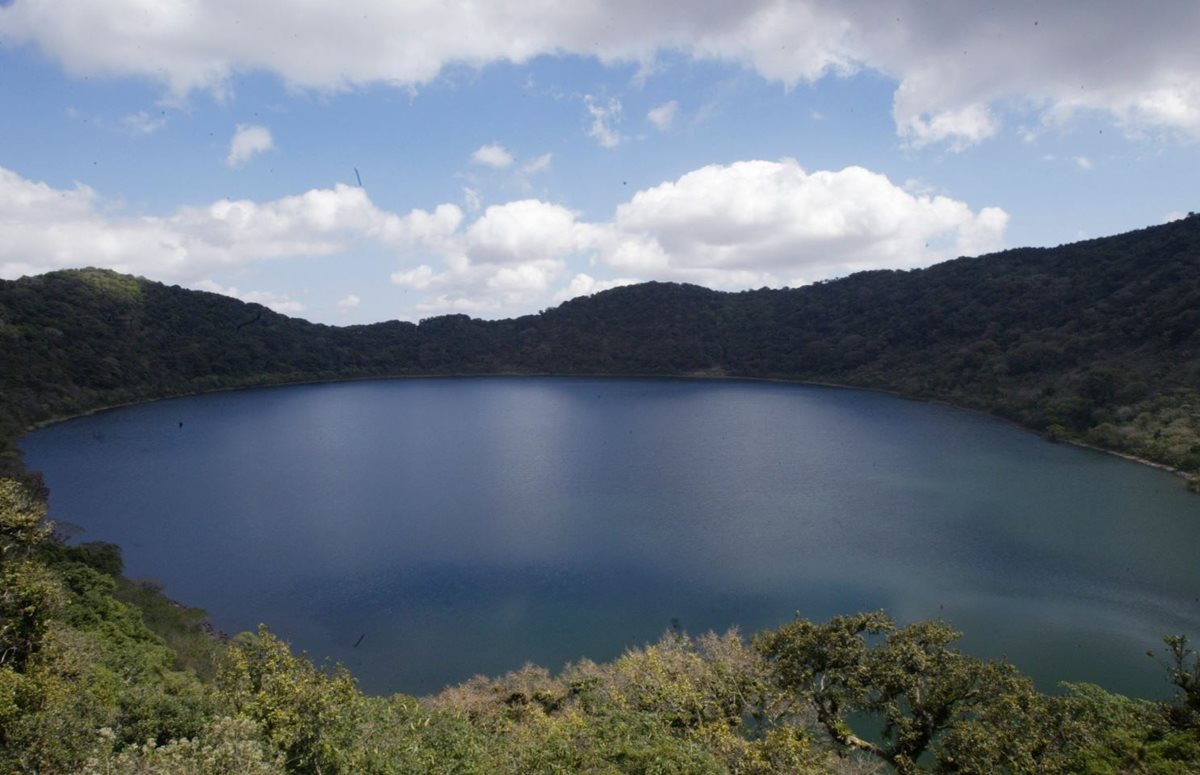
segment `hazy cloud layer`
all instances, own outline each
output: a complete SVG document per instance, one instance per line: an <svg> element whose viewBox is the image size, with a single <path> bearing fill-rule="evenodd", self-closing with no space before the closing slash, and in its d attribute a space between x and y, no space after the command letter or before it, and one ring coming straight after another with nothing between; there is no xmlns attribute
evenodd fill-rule
<svg viewBox="0 0 1200 775"><path fill-rule="evenodd" d="M226 293L292 313L303 309L291 298L223 289L210 279L217 271L250 262L342 254L367 246L392 250L400 266L391 276L392 283L418 292L417 312L460 311L492 317L526 313L576 295L649 279L687 281L724 289L801 284L869 268L907 268L1000 248L1008 215L996 207L973 211L966 203L943 196L913 194L879 174L859 167L808 173L792 160L711 165L637 193L618 207L611 221L592 223L562 205L530 198L489 206L470 221L455 203L399 214L377 208L363 189L341 184L267 202L221 200L205 206L183 208L166 217L123 215L85 185L60 190L0 168L0 276L9 277L89 264ZM618 279L605 279L569 269L582 263L612 272ZM337 306L350 309L357 297L346 297Z"/></svg>
<svg viewBox="0 0 1200 775"><path fill-rule="evenodd" d="M1200 137L1200 49L1194 38L1200 26L1200 5L1191 0L1162 0L1149 6L1117 0L1066 0L1059 2L964 0L940 2L902 0L884 7L865 0L747 0L737 3L668 1L649 5L631 0L587 0L549 5L507 0L485 3L366 0L349 9L338 3L306 4L302 13L285 0L178 0L169 4L136 0L19 0L0 8L0 42L35 44L74 75L140 76L162 82L176 100L199 88L224 93L236 74L268 70L300 89L339 90L375 82L410 86L428 83L453 64L480 67L497 61L524 62L536 56L572 54L640 64L649 73L660 52L677 52L696 59L731 62L787 85L870 69L895 79L894 116L898 132L915 146L938 142L960 148L998 133L1004 109L1032 110L1049 126L1082 111L1103 111L1130 132L1157 131ZM593 133L602 144L615 142L610 119L594 115ZM588 108L611 113L611 104L594 101Z"/></svg>

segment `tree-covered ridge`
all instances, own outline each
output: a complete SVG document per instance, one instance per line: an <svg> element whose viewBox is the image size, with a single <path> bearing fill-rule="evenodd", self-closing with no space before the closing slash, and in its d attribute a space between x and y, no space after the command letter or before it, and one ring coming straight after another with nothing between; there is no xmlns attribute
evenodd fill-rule
<svg viewBox="0 0 1200 775"><path fill-rule="evenodd" d="M804 288L723 293L686 285L648 282L573 300L539 314L501 321L479 321L460 315L350 327L319 326L219 295L182 289L102 270L69 270L0 283L0 438L11 441L32 423L104 406L211 389L352 377L499 373L726 376L821 381L884 389L998 413L1056 437L1086 442L1198 473L1200 464L1200 216L1169 224L1050 249L1022 249L947 262L924 270L866 272Z"/></svg>
<svg viewBox="0 0 1200 775"><path fill-rule="evenodd" d="M0 772L178 775L305 773L824 773L940 772L947 773L1185 773L1200 768L1200 661L1182 638L1169 638L1161 658L1178 696L1167 704L1132 700L1089 685L1070 685L1057 697L1036 692L1030 680L1009 665L963 655L953 647L958 634L943 622L922 622L900 627L881 613L856 614L817 623L799 619L746 640L736 632L694 638L675 631L608 664L577 662L555 677L534 665L498 678L479 677L429 698L364 696L346 670L319 668L264 628L225 645L204 635L188 611L175 612L149 589L130 594L117 549L107 544L66 547L50 536L43 496L18 479L0 481Z"/></svg>

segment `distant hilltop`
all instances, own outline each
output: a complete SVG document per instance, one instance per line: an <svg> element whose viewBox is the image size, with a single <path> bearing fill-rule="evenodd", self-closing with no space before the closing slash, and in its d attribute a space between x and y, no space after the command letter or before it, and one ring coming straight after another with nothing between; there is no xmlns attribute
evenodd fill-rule
<svg viewBox="0 0 1200 775"><path fill-rule="evenodd" d="M33 424L98 408L214 389L367 377L508 374L722 376L834 383L889 391L991 412L1052 436L1123 453L1196 475L1200 464L1200 216L1127 233L1050 248L1016 249L909 271L871 271L796 289L719 292L692 285L653 282L627 286L572 300L538 314L493 322L451 314L421 321L335 327L289 318L262 306L97 269L64 270L0 284L0 435L8 444ZM6 468L20 467L10 445L4 453Z"/></svg>

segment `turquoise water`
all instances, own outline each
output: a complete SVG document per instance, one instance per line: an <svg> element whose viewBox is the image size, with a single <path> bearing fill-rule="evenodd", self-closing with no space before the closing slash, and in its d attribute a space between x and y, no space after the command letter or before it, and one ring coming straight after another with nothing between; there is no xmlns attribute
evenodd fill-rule
<svg viewBox="0 0 1200 775"><path fill-rule="evenodd" d="M299 649L348 664L368 692L428 693L477 673L496 674L532 661L554 669L583 656L604 661L677 625L690 632L777 626L798 613L810 619L880 607L900 621L942 616L966 632L963 649L985 656L1005 656L1048 689L1061 680L1097 682L1114 690L1150 697L1168 694L1163 669L1146 655L1166 632L1200 636L1200 500L1171 475L1096 452L1055 444L986 416L867 392L763 383L609 379L485 378L353 382L212 394L121 409L50 426L22 440L28 466L44 471L52 491L50 516L84 528L77 540L107 540L123 546L127 575L160 579L172 597L209 610L217 627L232 633L265 623Z"/></svg>

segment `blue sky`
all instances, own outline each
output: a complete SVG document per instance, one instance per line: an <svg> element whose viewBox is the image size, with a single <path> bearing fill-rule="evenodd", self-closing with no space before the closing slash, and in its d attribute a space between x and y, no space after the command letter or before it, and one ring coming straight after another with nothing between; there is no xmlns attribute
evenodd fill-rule
<svg viewBox="0 0 1200 775"><path fill-rule="evenodd" d="M885 15L878 4L752 0L738 3L575 0L569 3L309 2L10 0L0 6L0 278L91 264L236 296L314 321L343 324L461 312L491 318L528 313L617 284L654 279L692 282L723 289L802 284L870 268L908 268L1009 247L1056 244L1156 224L1197 208L1200 153L1200 3L896 2Z"/></svg>

